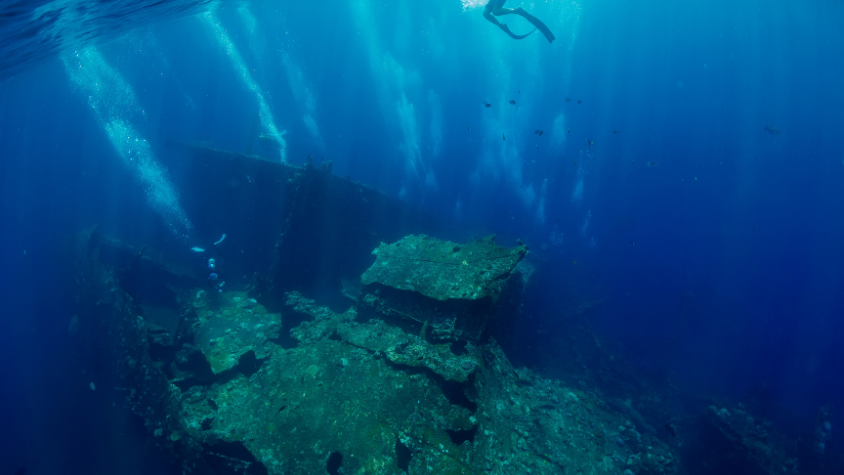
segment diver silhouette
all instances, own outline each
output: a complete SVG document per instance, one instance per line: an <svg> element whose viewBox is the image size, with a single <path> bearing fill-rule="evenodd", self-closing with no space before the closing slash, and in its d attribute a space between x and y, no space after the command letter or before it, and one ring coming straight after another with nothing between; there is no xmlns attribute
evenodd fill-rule
<svg viewBox="0 0 844 475"><path fill-rule="evenodd" d="M549 42L553 41L555 37L548 27L544 23L534 16L530 14L520 7L513 9L503 8L504 3L508 0L491 0L486 4L483 15L486 19L497 26L514 39L522 39L533 33L536 29L540 30ZM500 22L494 17L512 14L520 15L534 25L535 29L528 33L523 35L518 35L513 33L506 24Z"/></svg>

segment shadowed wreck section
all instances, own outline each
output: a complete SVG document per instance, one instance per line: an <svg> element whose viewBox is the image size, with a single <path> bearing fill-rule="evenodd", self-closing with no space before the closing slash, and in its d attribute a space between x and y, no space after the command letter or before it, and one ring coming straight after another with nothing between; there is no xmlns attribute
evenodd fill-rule
<svg viewBox="0 0 844 475"><path fill-rule="evenodd" d="M208 181L251 172L250 167L268 168L262 173L292 201L320 195L324 201L301 206L275 198L273 190L255 191L271 211L260 219L277 224L264 228L242 221L256 236L232 236L227 243L276 243L264 248L253 247L238 263L236 252L218 259L218 265L252 270L252 279L214 291L205 280L204 269L167 256L152 244L140 248L101 234L95 226L73 238L78 303L77 339L100 363L98 390L113 391L148 427L151 439L189 474L438 474L523 473L670 474L678 469L678 448L653 431L660 422L646 419L628 402L605 401L599 392L582 384L576 387L512 366L499 342L520 322L522 294L528 282L523 266L530 253L524 244L508 247L496 244L493 236L458 244L422 234L424 218L412 225L404 221L346 227L348 219L308 220L308 212L331 217L340 209L363 216L405 206L381 194L332 176L327 169L290 167L198 148L185 163L212 170L216 162L227 171L200 171ZM323 247L331 249L316 266L334 265L332 272L315 271L306 264ZM326 298L313 295L320 279L329 279L334 294ZM309 242L308 236L345 235L343 240ZM761 454L754 473L771 473ZM248 208L249 200L232 191L230 198ZM234 225L245 217L223 215L220 219ZM197 198L182 190L186 204ZM417 211L403 210L401 216L411 216Z"/></svg>

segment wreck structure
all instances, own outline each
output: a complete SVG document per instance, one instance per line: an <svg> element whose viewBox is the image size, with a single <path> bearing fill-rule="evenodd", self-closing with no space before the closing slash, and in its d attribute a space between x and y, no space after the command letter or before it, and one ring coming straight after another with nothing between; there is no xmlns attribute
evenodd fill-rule
<svg viewBox="0 0 844 475"><path fill-rule="evenodd" d="M459 244L436 238L443 226L434 219L373 189L333 176L328 165L295 167L202 147L175 144L171 151L174 178L186 208L200 229L236 229L225 243L231 251L216 259L235 283L211 288L195 256L150 244L143 248L104 235L94 226L73 238L79 343L98 361L98 387L114 393L144 422L154 442L189 474L524 474L668 474L677 471L677 447L638 426L627 413L610 408L596 393L567 385L512 366L497 340L518 322L522 274L519 267L529 252L525 245L499 246L491 236Z"/></svg>

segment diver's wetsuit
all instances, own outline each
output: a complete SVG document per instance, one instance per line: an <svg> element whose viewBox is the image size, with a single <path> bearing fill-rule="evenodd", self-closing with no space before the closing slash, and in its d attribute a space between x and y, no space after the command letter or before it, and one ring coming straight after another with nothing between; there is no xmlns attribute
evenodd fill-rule
<svg viewBox="0 0 844 475"><path fill-rule="evenodd" d="M485 5L484 17L489 21L497 26L514 39L521 39L526 37L535 31L535 30L523 35L517 35L510 31L507 25L498 21L494 16L499 16L511 14L516 14L521 16L534 25L536 29L540 30L549 42L552 42L555 38L549 28L537 18L530 14L520 7L513 9L503 8L504 3L508 0L491 0Z"/></svg>

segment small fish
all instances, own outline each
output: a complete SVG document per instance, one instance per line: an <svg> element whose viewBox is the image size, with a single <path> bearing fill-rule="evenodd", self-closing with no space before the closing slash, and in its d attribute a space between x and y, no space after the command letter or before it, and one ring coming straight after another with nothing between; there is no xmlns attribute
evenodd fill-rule
<svg viewBox="0 0 844 475"><path fill-rule="evenodd" d="M634 241L632 240L630 241L631 245L634 245Z"/></svg>
<svg viewBox="0 0 844 475"><path fill-rule="evenodd" d="M467 126L467 130L470 130L470 126Z"/></svg>
<svg viewBox="0 0 844 475"><path fill-rule="evenodd" d="M765 131L773 135L777 135L782 133L781 132L778 128L774 127L770 127L766 125L764 131Z"/></svg>
<svg viewBox="0 0 844 475"><path fill-rule="evenodd" d="M631 165L635 165L635 160L633 160L632 162L631 160Z"/></svg>
<svg viewBox="0 0 844 475"><path fill-rule="evenodd" d="M205 252L205 249L198 247L193 247L192 246L191 251L199 253Z"/></svg>
<svg viewBox="0 0 844 475"><path fill-rule="evenodd" d="M577 165L578 164L576 160L573 160L573 163L576 167Z"/></svg>
<svg viewBox="0 0 844 475"><path fill-rule="evenodd" d="M613 130L612 132L613 134L617 134L620 132L617 130Z"/></svg>
<svg viewBox="0 0 844 475"><path fill-rule="evenodd" d="M571 99L567 97L566 99L565 97L565 102L570 102L571 100Z"/></svg>
<svg viewBox="0 0 844 475"><path fill-rule="evenodd" d="M534 133L540 136L542 136L544 133L544 131L540 130L536 130Z"/></svg>
<svg viewBox="0 0 844 475"><path fill-rule="evenodd" d="M247 175L246 177L248 182L250 183L254 183L254 179L250 176Z"/></svg>
<svg viewBox="0 0 844 475"><path fill-rule="evenodd" d="M670 423L666 423L665 426L666 430L670 433L673 438L677 438L676 432L676 428L671 424Z"/></svg>
<svg viewBox="0 0 844 475"><path fill-rule="evenodd" d="M506 138L504 134L502 134L502 140L506 140Z"/></svg>
<svg viewBox="0 0 844 475"><path fill-rule="evenodd" d="M509 102L511 105L515 105L516 103L516 101L511 99Z"/></svg>
<svg viewBox="0 0 844 475"><path fill-rule="evenodd" d="M655 161L648 162L647 166L653 167L657 165L657 162L656 161Z"/></svg>
<svg viewBox="0 0 844 475"><path fill-rule="evenodd" d="M577 262L575 259L573 262L573 265L577 264Z"/></svg>
<svg viewBox="0 0 844 475"><path fill-rule="evenodd" d="M538 144L536 147L536 150L540 149L539 148Z"/></svg>
<svg viewBox="0 0 844 475"><path fill-rule="evenodd" d="M577 103L577 104L581 104L582 102L582 100L578 100Z"/></svg>
<svg viewBox="0 0 844 475"><path fill-rule="evenodd" d="M587 144L590 146L594 145L594 142L589 139L586 139Z"/></svg>
<svg viewBox="0 0 844 475"><path fill-rule="evenodd" d="M570 133L572 131L569 129L567 129L567 133Z"/></svg>
<svg viewBox="0 0 844 475"><path fill-rule="evenodd" d="M485 103L485 107L487 108L491 108L493 106L489 103Z"/></svg>
<svg viewBox="0 0 844 475"><path fill-rule="evenodd" d="M208 280L213 281L217 280L218 276L216 273L211 273L208 278Z"/></svg>

